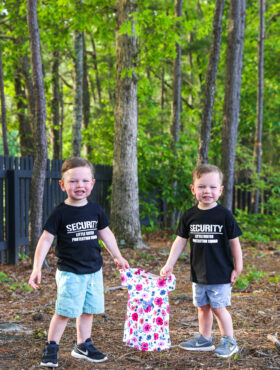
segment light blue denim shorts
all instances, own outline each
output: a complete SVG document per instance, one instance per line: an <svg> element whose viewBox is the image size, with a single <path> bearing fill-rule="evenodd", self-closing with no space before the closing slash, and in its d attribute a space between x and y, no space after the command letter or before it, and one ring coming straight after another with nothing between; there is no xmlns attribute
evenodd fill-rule
<svg viewBox="0 0 280 370"><path fill-rule="evenodd" d="M231 289L232 291L231 283L226 284L206 285L202 284L192 283L193 297L193 302L194 306L199 307L204 306L209 304L212 308L222 308L231 305Z"/></svg>
<svg viewBox="0 0 280 370"><path fill-rule="evenodd" d="M56 270L57 297L55 311L59 315L72 318L75 318L79 316L83 313L94 314L99 314L104 312L104 295L103 282L102 267L99 271L89 274L76 274L71 272Z"/></svg>

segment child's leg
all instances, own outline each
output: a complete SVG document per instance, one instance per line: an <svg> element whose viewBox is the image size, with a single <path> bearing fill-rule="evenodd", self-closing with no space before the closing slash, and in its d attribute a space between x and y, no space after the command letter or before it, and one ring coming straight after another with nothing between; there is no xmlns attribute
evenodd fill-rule
<svg viewBox="0 0 280 370"><path fill-rule="evenodd" d="M212 336L211 335L213 320L213 316L210 305L206 305L198 307L198 312L199 330L200 334L207 339L208 339Z"/></svg>
<svg viewBox="0 0 280 370"><path fill-rule="evenodd" d="M92 326L93 316L92 314L83 313L83 314L78 317L77 317L76 321L77 333L77 343L84 343L86 340L87 339L91 337Z"/></svg>
<svg viewBox="0 0 280 370"><path fill-rule="evenodd" d="M222 336L228 336L231 338L233 338L233 328L232 319L230 314L226 307L222 307L224 308L212 308L212 310L217 320L220 331Z"/></svg>
<svg viewBox="0 0 280 370"><path fill-rule="evenodd" d="M67 323L69 319L68 317L62 316L55 313L53 316L51 321L50 324L48 335L48 341L54 341L58 344L59 344L61 337L66 327Z"/></svg>

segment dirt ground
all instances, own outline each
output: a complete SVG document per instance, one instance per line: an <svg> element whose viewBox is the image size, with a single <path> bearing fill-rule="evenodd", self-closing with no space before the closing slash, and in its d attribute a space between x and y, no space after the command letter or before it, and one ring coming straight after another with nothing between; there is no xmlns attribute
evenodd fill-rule
<svg viewBox="0 0 280 370"><path fill-rule="evenodd" d="M222 360L216 357L210 352L201 353L181 350L177 345L186 338L198 332L198 324L196 310L192 304L191 284L189 280L189 265L187 255L180 258L176 264L175 273L177 278L175 291L170 293L170 334L172 346L169 350L156 352L143 352L127 347L122 343L123 329L126 312L127 290L121 289L120 277L110 256L104 251L104 277L106 314L95 315L92 334L93 341L97 348L108 355L108 361L97 365L81 360L74 359L70 354L75 340L75 320L70 320L60 343L59 362L59 369L213 369L280 369L280 354L273 343L266 338L268 334L276 335L280 330L280 285L275 276L280 275L280 257L277 244L263 245L243 243L244 275L247 265L266 272L266 276L257 281L253 280L245 290L233 292L231 312L234 324L235 333L240 349L238 355L228 360ZM9 281L0 280L0 369L33 369L40 368L41 355L51 317L54 311L56 292L54 276L56 259L52 252L48 257L50 268L43 271L42 287L37 291L24 290L31 271L30 260L23 260L18 266L0 265L0 271L8 275ZM130 262L131 267L141 267L157 275L160 269L165 263L171 243L171 235L161 234L145 235L146 242L151 246L151 250L139 250L123 249L123 254ZM219 343L219 331L215 321L213 331L214 344ZM6 324L14 324L14 331L5 331Z"/></svg>

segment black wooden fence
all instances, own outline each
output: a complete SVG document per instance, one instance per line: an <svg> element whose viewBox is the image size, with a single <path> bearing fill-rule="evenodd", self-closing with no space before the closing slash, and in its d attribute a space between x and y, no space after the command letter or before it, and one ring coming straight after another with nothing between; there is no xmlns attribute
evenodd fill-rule
<svg viewBox="0 0 280 370"><path fill-rule="evenodd" d="M30 185L33 167L33 158L22 158L0 156L0 263L7 262L11 264L18 263L19 253L28 254L29 226L29 207ZM65 195L60 188L59 183L61 166L63 162L58 160L48 160L46 172L46 176L43 201L43 224L54 207L65 199ZM96 181L95 186L90 198L100 204L108 216L110 210L108 197L112 179L112 166L95 165L95 177Z"/></svg>

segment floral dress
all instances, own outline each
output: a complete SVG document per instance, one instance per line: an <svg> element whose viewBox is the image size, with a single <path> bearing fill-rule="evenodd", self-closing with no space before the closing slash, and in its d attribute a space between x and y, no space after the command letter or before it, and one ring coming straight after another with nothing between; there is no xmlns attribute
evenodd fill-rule
<svg viewBox="0 0 280 370"><path fill-rule="evenodd" d="M144 351L157 351L169 348L171 344L169 334L169 311L170 313L168 298L170 291L175 289L176 277L172 274L169 278L164 278L152 274L140 269L131 268L126 270L121 270L121 277L122 285L128 287L128 299L126 321L125 321L123 341L129 346Z"/></svg>

